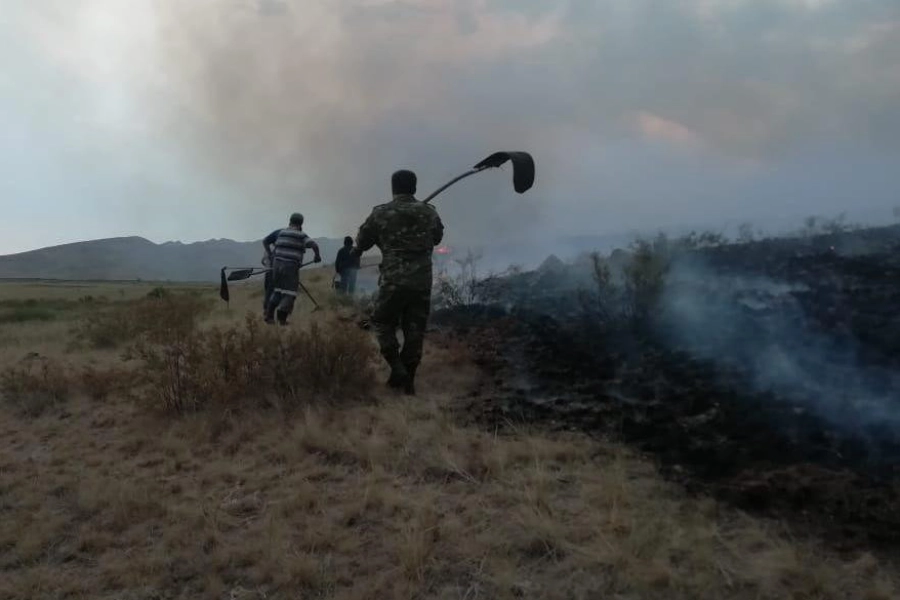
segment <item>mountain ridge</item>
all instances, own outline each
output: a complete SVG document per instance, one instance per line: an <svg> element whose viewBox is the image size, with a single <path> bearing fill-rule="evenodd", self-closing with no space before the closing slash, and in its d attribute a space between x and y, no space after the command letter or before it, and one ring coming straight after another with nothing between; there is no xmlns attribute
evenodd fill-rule
<svg viewBox="0 0 900 600"><path fill-rule="evenodd" d="M190 242L174 240L157 243L139 235L112 237L66 243L0 256L0 280L145 281L200 282L217 281L222 267L261 267L262 250L261 239L253 241L238 241L227 238L219 238ZM586 251L610 249L627 243L628 236L623 234L601 234L542 239L538 244L529 239L516 242L494 244L484 249L486 253L480 261L482 267L492 270L502 270L513 264L535 269L551 252L568 259ZM339 249L343 244L343 238L314 238L320 246L324 265L332 264ZM380 253L374 248L363 259L364 264L371 265L380 260ZM452 262L457 252L463 253L463 245L445 259Z"/></svg>
<svg viewBox="0 0 900 600"><path fill-rule="evenodd" d="M140 236L120 236L67 243L0 256L0 279L121 280L135 280L192 282L217 281L222 267L242 267L261 266L262 251L261 240L242 242L224 238L193 242L171 241L156 243ZM332 263L343 239L314 238L320 247L324 264Z"/></svg>

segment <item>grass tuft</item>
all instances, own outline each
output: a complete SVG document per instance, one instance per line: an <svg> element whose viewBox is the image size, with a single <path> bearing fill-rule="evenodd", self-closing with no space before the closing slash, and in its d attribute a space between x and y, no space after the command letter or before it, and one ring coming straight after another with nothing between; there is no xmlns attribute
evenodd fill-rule
<svg viewBox="0 0 900 600"><path fill-rule="evenodd" d="M106 400L111 394L127 392L133 383L134 377L131 372L121 367L111 367L103 369L88 365L79 372L80 387L92 400Z"/></svg>
<svg viewBox="0 0 900 600"><path fill-rule="evenodd" d="M136 343L128 355L143 362L138 377L146 387L145 396L153 406L168 412L183 413L214 407L225 410L238 410L249 406L276 407L288 413L303 404L325 397L331 399L359 399L368 396L374 379L373 365L375 354L371 341L357 328L341 323L330 324L327 330L315 322L307 328L275 328L262 326L249 316L244 325L191 332L183 335L148 336Z"/></svg>
<svg viewBox="0 0 900 600"><path fill-rule="evenodd" d="M0 372L0 390L6 403L21 415L32 417L40 416L50 408L63 402L69 397L70 383L64 367L56 361L41 357L30 357Z"/></svg>
<svg viewBox="0 0 900 600"><path fill-rule="evenodd" d="M172 292L163 288L154 288L145 297L130 301L118 302L105 308L93 311L83 318L77 333L80 338L87 341L93 348L104 349L115 348L144 336L156 341L160 341L183 337L191 333L196 327L202 318L212 310L212 299L196 293L182 292Z"/></svg>

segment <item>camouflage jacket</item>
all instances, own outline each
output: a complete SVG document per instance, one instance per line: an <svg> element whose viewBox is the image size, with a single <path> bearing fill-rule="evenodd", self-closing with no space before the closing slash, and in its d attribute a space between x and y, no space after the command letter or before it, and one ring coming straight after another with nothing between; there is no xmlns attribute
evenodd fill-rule
<svg viewBox="0 0 900 600"><path fill-rule="evenodd" d="M370 215L359 229L356 242L358 252L364 252L377 245L382 254L379 282L381 286L411 289L430 290L432 285L432 254L434 247L440 243L443 237L443 223L434 207L417 200L411 195L396 195L392 201L375 207Z"/></svg>

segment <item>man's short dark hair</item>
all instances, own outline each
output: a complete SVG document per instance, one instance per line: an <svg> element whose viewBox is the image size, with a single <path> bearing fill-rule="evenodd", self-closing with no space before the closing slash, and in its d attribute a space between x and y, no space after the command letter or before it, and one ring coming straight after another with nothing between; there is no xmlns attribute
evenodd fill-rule
<svg viewBox="0 0 900 600"><path fill-rule="evenodd" d="M293 213L289 219L289 224L296 226L302 226L304 221L304 216L300 213Z"/></svg>
<svg viewBox="0 0 900 600"><path fill-rule="evenodd" d="M353 244L353 240L352 237L348 236L347 235L344 239L344 245L346 246L350 246Z"/></svg>
<svg viewBox="0 0 900 600"><path fill-rule="evenodd" d="M414 172L407 170L399 170L393 173L391 181L392 187L392 192L395 194L416 194L417 178Z"/></svg>

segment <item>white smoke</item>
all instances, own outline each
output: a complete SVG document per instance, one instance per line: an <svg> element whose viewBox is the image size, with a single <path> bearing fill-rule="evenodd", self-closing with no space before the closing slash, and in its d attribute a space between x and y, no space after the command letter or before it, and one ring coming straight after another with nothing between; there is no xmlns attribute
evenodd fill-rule
<svg viewBox="0 0 900 600"><path fill-rule="evenodd" d="M811 291L806 285L783 282L766 278L723 275L694 262L675 262L668 279L662 303L663 324L673 347L684 349L725 369L743 365L748 368L754 392L772 392L773 398L790 403L798 412L807 411L840 427L859 433L860 428L877 427L900 435L900 403L896 392L900 389L900 373L884 367L867 364L859 358L859 349L851 336L840 331L827 333L807 315L794 293Z"/></svg>

